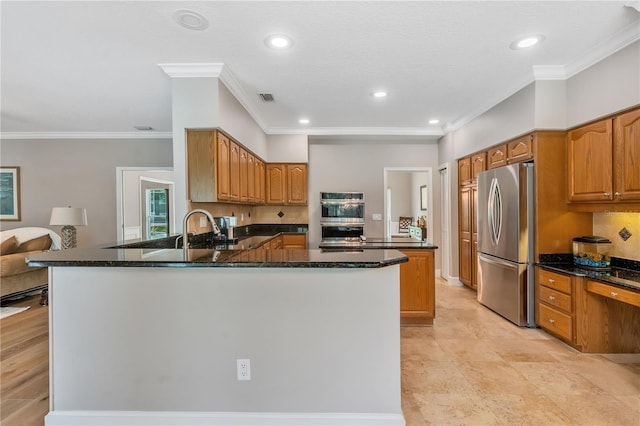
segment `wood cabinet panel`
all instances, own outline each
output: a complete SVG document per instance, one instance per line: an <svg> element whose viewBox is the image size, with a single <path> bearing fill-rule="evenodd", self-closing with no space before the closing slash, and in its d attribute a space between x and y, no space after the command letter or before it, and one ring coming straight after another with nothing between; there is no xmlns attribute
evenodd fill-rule
<svg viewBox="0 0 640 426"><path fill-rule="evenodd" d="M400 264L400 313L402 325L409 325L432 324L435 316L435 276L434 255L433 251L421 250L400 250L409 258L409 262Z"/></svg>
<svg viewBox="0 0 640 426"><path fill-rule="evenodd" d="M562 310L570 314L572 310L572 299L570 295L554 290L545 286L540 286L539 293L540 301L544 301L546 303Z"/></svg>
<svg viewBox="0 0 640 426"><path fill-rule="evenodd" d="M230 144L229 155L229 199L236 202L240 200L240 151L241 149L239 145L232 140Z"/></svg>
<svg viewBox="0 0 640 426"><path fill-rule="evenodd" d="M462 159L458 160L458 184L461 185L467 184L471 182L472 179L471 160L470 156Z"/></svg>
<svg viewBox="0 0 640 426"><path fill-rule="evenodd" d="M252 153L248 153L247 158L247 200L250 204L255 202L256 194L255 187L256 189L255 180L255 163L256 159Z"/></svg>
<svg viewBox="0 0 640 426"><path fill-rule="evenodd" d="M472 220L473 216L472 211L472 186L464 186L459 189L459 279L466 285L472 287L473 271L473 246L472 241L473 229Z"/></svg>
<svg viewBox="0 0 640 426"><path fill-rule="evenodd" d="M282 164L266 164L266 204L284 204L286 197L286 167Z"/></svg>
<svg viewBox="0 0 640 426"><path fill-rule="evenodd" d="M187 170L188 192L189 200L196 202L212 202L216 200L216 181L215 176L216 166L215 155L214 133L210 131L194 130L188 130L186 139L187 145Z"/></svg>
<svg viewBox="0 0 640 426"><path fill-rule="evenodd" d="M571 294L572 292L571 277L566 275L560 274L545 270L540 269L538 275L540 284L553 289L563 292L567 294Z"/></svg>
<svg viewBox="0 0 640 426"><path fill-rule="evenodd" d="M266 202L266 167L265 163L261 160L256 160L256 202L263 204Z"/></svg>
<svg viewBox="0 0 640 426"><path fill-rule="evenodd" d="M249 199L248 192L248 153L244 148L239 148L239 200L244 203L247 203Z"/></svg>
<svg viewBox="0 0 640 426"><path fill-rule="evenodd" d="M615 143L614 147L615 165L614 196L616 201L640 200L640 109L620 115L614 119L614 129Z"/></svg>
<svg viewBox="0 0 640 426"><path fill-rule="evenodd" d="M287 203L290 204L307 205L307 164L286 164L287 192Z"/></svg>
<svg viewBox="0 0 640 426"><path fill-rule="evenodd" d="M572 343L574 336L572 322L572 317L548 306L544 304L539 304L539 325L546 330L559 336L563 337Z"/></svg>
<svg viewBox="0 0 640 426"><path fill-rule="evenodd" d="M227 136L221 133L217 133L216 138L217 160L216 168L217 167L216 175L217 179L217 197L219 201L227 201L231 200L230 167L231 141Z"/></svg>
<svg viewBox="0 0 640 426"><path fill-rule="evenodd" d="M507 164L507 145L503 144L492 148L488 150L487 155L487 169L491 169L503 166Z"/></svg>
<svg viewBox="0 0 640 426"><path fill-rule="evenodd" d="M307 241L306 234L283 234L283 249L307 249Z"/></svg>
<svg viewBox="0 0 640 426"><path fill-rule="evenodd" d="M532 148L533 135L526 135L519 138L513 140L507 143L507 160L509 164L528 160L533 158L533 146Z"/></svg>
<svg viewBox="0 0 640 426"><path fill-rule="evenodd" d="M608 298L635 306L640 307L640 292L636 292L615 286L599 282L589 280L587 283L587 290L590 292L595 293Z"/></svg>
<svg viewBox="0 0 640 426"><path fill-rule="evenodd" d="M613 199L613 150L612 119L607 119L572 130L567 134L568 178L568 199L572 201L607 201Z"/></svg>
<svg viewBox="0 0 640 426"><path fill-rule="evenodd" d="M471 158L471 178L473 182L475 182L479 173L486 170L486 157L487 159L486 153L482 152L484 153L474 154Z"/></svg>

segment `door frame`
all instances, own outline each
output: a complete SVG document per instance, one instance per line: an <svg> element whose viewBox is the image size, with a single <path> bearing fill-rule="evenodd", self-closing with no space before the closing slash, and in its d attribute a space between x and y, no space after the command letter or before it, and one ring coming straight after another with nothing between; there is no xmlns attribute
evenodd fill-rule
<svg viewBox="0 0 640 426"><path fill-rule="evenodd" d="M452 260L451 253L451 195L450 191L451 173L448 162L438 165L438 171L440 175L440 205L441 212L440 216L441 220L441 239L440 243L441 247L441 277L450 283L452 282L451 271ZM446 172L443 179L443 171Z"/></svg>

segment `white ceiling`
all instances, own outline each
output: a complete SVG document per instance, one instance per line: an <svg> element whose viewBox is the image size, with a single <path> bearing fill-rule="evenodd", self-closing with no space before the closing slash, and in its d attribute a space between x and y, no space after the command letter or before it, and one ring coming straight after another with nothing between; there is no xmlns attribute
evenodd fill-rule
<svg viewBox="0 0 640 426"><path fill-rule="evenodd" d="M229 88L267 133L345 134L437 136L457 127L533 81L535 66L541 66L555 78L568 77L640 38L640 2L618 1L471 1L373 1L365 2L343 1L250 2L240 1L144 1L138 2L96 1L1 1L1 136L16 137L171 135L171 79L158 64L183 63L220 63L237 84ZM209 19L209 28L199 31L188 30L175 24L174 13L180 9L194 10ZM295 40L293 48L285 52L268 49L263 41L268 34L284 32ZM516 38L530 34L544 34L545 41L534 49L515 51L508 47ZM261 102L256 92L273 93L276 102L269 104ZM390 95L381 101L370 97L372 90L386 89ZM152 132L135 131L137 125L154 127ZM312 121L305 126L297 122L303 115ZM440 125L428 125L429 118L440 118Z"/></svg>

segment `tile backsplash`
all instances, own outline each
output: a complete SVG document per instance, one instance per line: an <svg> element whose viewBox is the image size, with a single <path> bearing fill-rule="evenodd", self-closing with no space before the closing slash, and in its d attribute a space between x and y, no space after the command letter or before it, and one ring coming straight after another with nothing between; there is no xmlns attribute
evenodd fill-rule
<svg viewBox="0 0 640 426"><path fill-rule="evenodd" d="M593 234L599 236L609 238L613 244L612 255L618 257L640 261L640 213L628 213L607 212L603 213L593 213ZM628 236L625 242L624 236Z"/></svg>

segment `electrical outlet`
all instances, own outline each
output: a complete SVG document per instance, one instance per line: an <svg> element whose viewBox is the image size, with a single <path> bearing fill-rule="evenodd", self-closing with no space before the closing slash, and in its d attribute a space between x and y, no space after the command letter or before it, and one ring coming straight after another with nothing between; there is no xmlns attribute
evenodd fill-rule
<svg viewBox="0 0 640 426"><path fill-rule="evenodd" d="M205 217L200 217L200 221L199 226L200 227L202 228L207 226L207 218Z"/></svg>
<svg viewBox="0 0 640 426"><path fill-rule="evenodd" d="M247 381L251 380L250 359L237 359L237 381Z"/></svg>

